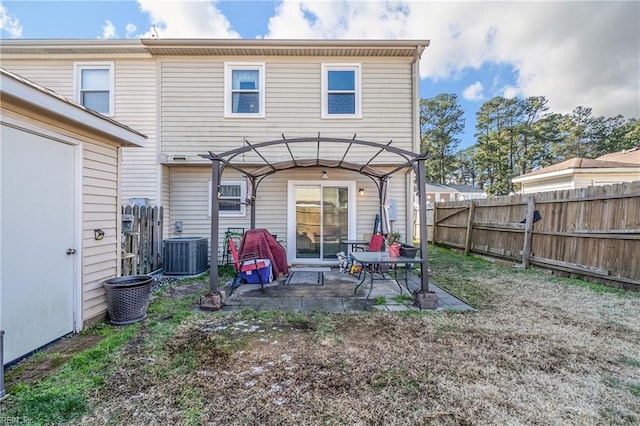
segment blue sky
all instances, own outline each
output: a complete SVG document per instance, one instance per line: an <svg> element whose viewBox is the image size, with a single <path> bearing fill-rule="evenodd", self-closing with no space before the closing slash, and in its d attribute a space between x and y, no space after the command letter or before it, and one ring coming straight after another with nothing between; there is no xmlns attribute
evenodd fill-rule
<svg viewBox="0 0 640 426"><path fill-rule="evenodd" d="M593 108L594 115L640 117L640 2L557 1L553 2L474 2L302 0L262 1L165 0L77 1L49 1L1 0L0 5L0 34L2 38L132 38L149 37L154 31L160 38L246 38L347 39L428 39L432 42L423 55L420 68L422 98L433 97L440 93L455 93L465 113L466 126L460 149L474 143L475 115L481 104L495 96L546 96L553 112L567 113L579 105Z"/></svg>

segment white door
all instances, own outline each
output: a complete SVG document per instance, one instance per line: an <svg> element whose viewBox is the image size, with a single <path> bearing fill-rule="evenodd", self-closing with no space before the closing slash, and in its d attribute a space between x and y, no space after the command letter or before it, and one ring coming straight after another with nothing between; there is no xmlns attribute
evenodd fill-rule
<svg viewBox="0 0 640 426"><path fill-rule="evenodd" d="M74 226L74 147L69 145L2 125L1 130L0 164L1 168L1 257L0 278L1 316L0 327L5 330L4 345L4 362L9 362L61 337L74 330Z"/></svg>

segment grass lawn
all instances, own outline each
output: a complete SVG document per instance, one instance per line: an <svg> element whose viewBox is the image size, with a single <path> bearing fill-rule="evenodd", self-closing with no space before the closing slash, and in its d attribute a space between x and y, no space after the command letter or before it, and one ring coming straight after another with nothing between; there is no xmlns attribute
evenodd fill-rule
<svg viewBox="0 0 640 426"><path fill-rule="evenodd" d="M472 313L378 312L351 314L298 314L274 312L193 313L194 302L206 286L206 278L167 288L153 299L146 321L125 327L99 326L85 332L85 337L101 336L93 346L65 360L53 348L6 372L9 397L1 406L0 425L19 417L35 423L158 425L162 424L408 424L576 424L640 424L640 294L624 292L576 280L554 278L541 272L511 269L435 247L429 249L433 281L479 309ZM28 369L48 359L56 360L48 375L16 382Z"/></svg>

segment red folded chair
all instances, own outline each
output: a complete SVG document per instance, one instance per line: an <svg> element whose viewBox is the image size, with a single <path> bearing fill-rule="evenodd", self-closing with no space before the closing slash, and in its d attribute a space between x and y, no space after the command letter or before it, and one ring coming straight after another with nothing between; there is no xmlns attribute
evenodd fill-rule
<svg viewBox="0 0 640 426"><path fill-rule="evenodd" d="M385 239L384 235L378 234L373 234L368 245L366 251L363 247L357 245L356 250L373 252L378 252L382 251Z"/></svg>
<svg viewBox="0 0 640 426"><path fill-rule="evenodd" d="M385 239L384 235L378 234L372 234L371 238L366 251L363 247L356 247L356 250L374 252L378 252L382 251L384 244ZM357 272L358 274L358 278L360 278L362 273L362 268L361 266L355 270L354 273ZM377 267L377 272L383 273L382 269L379 264Z"/></svg>
<svg viewBox="0 0 640 426"><path fill-rule="evenodd" d="M259 283L263 292L264 292L264 284L272 281L271 262L269 259L260 259L253 255L245 255L240 258L233 239L229 239L228 242L230 251L233 259L236 275L232 284L231 294L238 287L243 276L253 275L255 273L258 279L256 283ZM263 276L264 268L269 268L269 276L267 277Z"/></svg>

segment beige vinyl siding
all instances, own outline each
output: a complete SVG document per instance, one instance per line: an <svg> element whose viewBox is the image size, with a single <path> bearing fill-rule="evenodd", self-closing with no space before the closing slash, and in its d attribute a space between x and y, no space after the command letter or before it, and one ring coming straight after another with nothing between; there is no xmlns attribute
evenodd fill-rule
<svg viewBox="0 0 640 426"><path fill-rule="evenodd" d="M169 238L171 229L170 212L170 169L165 166L161 166L161 204L163 207L163 234L164 238Z"/></svg>
<svg viewBox="0 0 640 426"><path fill-rule="evenodd" d="M106 310L106 301L102 284L104 280L117 276L119 271L115 254L119 248L119 240L117 221L119 217L118 206L118 147L94 141L83 144L83 183L82 187L83 205L83 221L82 225L83 253L83 319L85 324L92 323L94 318L98 317L102 318ZM94 229L101 229L106 232L103 240L94 240Z"/></svg>
<svg viewBox="0 0 640 426"><path fill-rule="evenodd" d="M157 104L156 67L154 59L129 60L122 59L114 61L114 102L115 112L114 119L148 136L144 148L123 148L123 181L122 196L123 202L128 202L129 198L149 198L152 204L156 204L159 199L157 179L158 169L158 159L156 131ZM99 58L80 56L74 59L54 60L39 59L21 60L2 60L2 66L69 99L76 100L73 91L74 70L73 65L77 62L88 63L105 61L104 57Z"/></svg>
<svg viewBox="0 0 640 426"><path fill-rule="evenodd" d="M73 86L73 61L69 60L53 60L31 59L30 60L0 59L0 66L23 77L28 79L35 83L54 91L58 94L69 99L74 99Z"/></svg>
<svg viewBox="0 0 640 426"><path fill-rule="evenodd" d="M596 186L621 183L625 182L640 181L640 165L635 168L630 168L628 172L590 173L576 173L574 178L575 184L575 188L580 188L590 186Z"/></svg>
<svg viewBox="0 0 640 426"><path fill-rule="evenodd" d="M181 236L186 237L206 237L210 240L210 223L211 219L208 214L209 204L209 182L211 178L211 167L170 167L170 202L169 227L168 238ZM220 234L218 244L221 249L224 241L224 233L228 227L250 229L250 212L248 208L245 217L220 217L219 224ZM240 180L245 179L238 174L230 172L224 174L223 181L230 180ZM183 232L179 235L175 233L175 221L183 221Z"/></svg>
<svg viewBox="0 0 640 426"><path fill-rule="evenodd" d="M156 63L152 58L147 60L120 60L115 62L115 119L124 124L146 135L147 139L143 148L123 148L122 161L122 202L127 204L130 198L148 198L151 205L160 205L160 200L158 176L159 172L157 138L157 92Z"/></svg>
<svg viewBox="0 0 640 426"><path fill-rule="evenodd" d="M360 63L362 67L362 119L321 119L321 63L336 63L335 58L253 58L254 62L266 62L266 118L224 118L224 61L218 58L206 59L193 58L185 59L164 58L161 63L162 152L171 159L173 154L189 155L189 161L202 161L197 155L209 151L220 152L242 146L244 139L255 142L279 139L283 133L289 138L315 136L319 132L324 136L350 138L355 134L361 139L385 143L392 139L394 146L412 150L412 82L410 62L389 58L353 58L346 63ZM245 63L253 59L242 58Z"/></svg>
<svg viewBox="0 0 640 426"><path fill-rule="evenodd" d="M208 214L208 205L209 201L208 186L211 171L210 167L170 167L170 237L175 237L175 221L182 221L184 230L180 237L210 237L210 218ZM319 181L323 168L310 168L308 169L296 169L277 173L268 177L260 184L256 196L256 228L266 228L287 246L287 223L293 219L287 217L287 186L289 180L303 181L308 180ZM368 178L357 173L334 169L328 169L330 179L322 183L346 181L354 181L356 189L362 188L366 191L364 196L356 195L357 222L356 237L361 238L372 233L375 217L379 210L379 201L376 185ZM404 174L399 174L391 179L390 198L395 199L397 203L397 220L394 224L394 229L400 231L406 238L406 199ZM246 217L220 217L220 233L218 237L219 254L223 253L224 233L228 227L237 227L250 228L250 211L251 207L247 207ZM241 176L236 171L226 171L223 176L223 180L242 180Z"/></svg>
<svg viewBox="0 0 640 426"><path fill-rule="evenodd" d="M116 145L99 141L90 134L52 120L50 116L46 117L18 107L15 112L41 125L43 129L82 142L82 223L82 285L82 317L84 325L91 324L103 318L106 311L106 302L102 285L103 280L117 276L119 270L117 265L120 237L117 232L118 228L119 208L117 203L118 195L118 149ZM101 229L105 231L105 237L100 241L94 239L94 229Z"/></svg>
<svg viewBox="0 0 640 426"><path fill-rule="evenodd" d="M538 179L522 183L522 193L531 193L572 189L626 182L631 182L640 180L640 168L630 168L628 172L609 172L604 169L597 171L588 172L578 169L577 172L557 177L547 178L541 175Z"/></svg>
<svg viewBox="0 0 640 426"><path fill-rule="evenodd" d="M569 176L566 176L532 182L522 183L522 193L532 193L548 191L552 191L570 189L574 189L573 175Z"/></svg>

